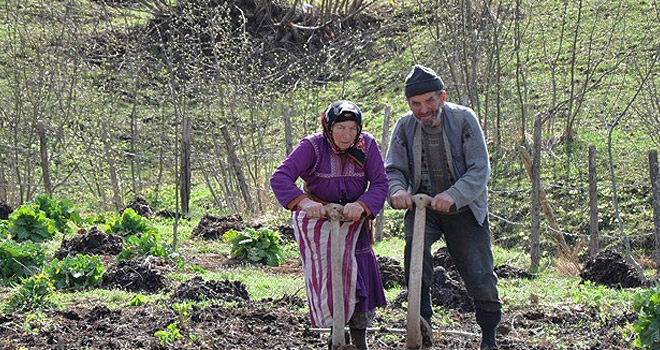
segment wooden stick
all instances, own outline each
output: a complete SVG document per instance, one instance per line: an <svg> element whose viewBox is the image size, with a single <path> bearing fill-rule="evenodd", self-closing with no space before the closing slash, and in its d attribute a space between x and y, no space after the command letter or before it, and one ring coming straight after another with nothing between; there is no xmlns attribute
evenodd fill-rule
<svg viewBox="0 0 660 350"><path fill-rule="evenodd" d="M414 228L410 261L410 269L408 279L408 299L407 328L406 345L407 349L420 349L422 345L422 340L420 324L420 314L421 292L423 272L423 261L425 236L426 206L430 205L432 198L424 194L416 194L412 198L416 208L415 211Z"/></svg>
<svg viewBox="0 0 660 350"><path fill-rule="evenodd" d="M340 330L345 328L344 302L342 274L342 258L341 243L342 239L340 229L340 220L342 216L343 208L341 205L332 203L325 205L326 215L331 220L331 277L333 304L333 329ZM341 348L345 343L344 332L336 331L332 335L332 349Z"/></svg>

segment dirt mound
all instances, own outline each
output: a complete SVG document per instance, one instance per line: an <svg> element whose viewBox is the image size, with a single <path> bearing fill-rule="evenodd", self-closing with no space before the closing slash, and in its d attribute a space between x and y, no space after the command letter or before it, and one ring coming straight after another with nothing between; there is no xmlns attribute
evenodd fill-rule
<svg viewBox="0 0 660 350"><path fill-rule="evenodd" d="M436 306L441 306L447 309L457 310L461 312L470 312L474 311L473 303L466 290L461 280L454 279L448 271L443 267L439 266L434 268L431 290L432 303Z"/></svg>
<svg viewBox="0 0 660 350"><path fill-rule="evenodd" d="M295 236L293 227L289 225L280 225L276 227L276 230L279 231L283 240L288 240L295 241Z"/></svg>
<svg viewBox="0 0 660 350"><path fill-rule="evenodd" d="M618 252L608 249L598 254L595 258L591 258L586 262L584 267L579 276L584 280L616 288L628 288L639 287L643 284L641 279L637 274L633 267L628 264Z"/></svg>
<svg viewBox="0 0 660 350"><path fill-rule="evenodd" d="M13 208L6 203L0 201L0 220L7 220L9 216L13 211Z"/></svg>
<svg viewBox="0 0 660 350"><path fill-rule="evenodd" d="M450 274L452 278L456 280L460 280L460 276L453 260L453 259L449 253L446 246L438 249L433 253L433 264L434 268L437 267L442 267Z"/></svg>
<svg viewBox="0 0 660 350"><path fill-rule="evenodd" d="M172 299L182 301L186 299L200 301L214 299L221 299L227 301L235 301L240 302L250 300L249 295L245 286L241 281L231 281L227 280L221 281L207 281L198 276L185 282L180 285L172 296Z"/></svg>
<svg viewBox="0 0 660 350"><path fill-rule="evenodd" d="M135 200L127 205L126 208L130 208L132 209L138 214L144 217L149 217L155 214L153 209L143 197L139 196L135 198Z"/></svg>
<svg viewBox="0 0 660 350"><path fill-rule="evenodd" d="M141 259L123 260L109 267L103 277L102 288L121 289L136 292L140 292L155 293L168 287L171 283L169 279L161 272L166 269L161 260L146 258Z"/></svg>
<svg viewBox="0 0 660 350"><path fill-rule="evenodd" d="M382 280L383 284L386 289L392 288L398 285L399 286L405 287L406 285L405 281L404 270L400 263L396 260L391 258L382 256L378 256L377 259Z"/></svg>
<svg viewBox="0 0 660 350"><path fill-rule="evenodd" d="M233 230L242 231L247 226L243 221L242 216L230 216L224 217L207 214L200 220L200 223L193 229L192 234L194 236L201 237L207 239L222 239L222 235L226 232L233 229Z"/></svg>
<svg viewBox="0 0 660 350"><path fill-rule="evenodd" d="M286 294L280 298L275 299L271 298L265 298L259 301L269 307L281 307L290 308L292 307L300 309L304 308L307 304L306 300L302 298L295 295L290 295Z"/></svg>
<svg viewBox="0 0 660 350"><path fill-rule="evenodd" d="M78 231L78 235L69 240L64 240L59 249L55 252L55 256L59 259L65 258L67 256L74 256L78 254L115 255L119 254L122 249L122 238L116 235L110 234L106 234L94 227L88 231L82 229Z"/></svg>
<svg viewBox="0 0 660 350"><path fill-rule="evenodd" d="M180 213L175 212L170 210L164 209L165 210L160 210L155 213L155 215L159 217L170 218L174 219L175 218L178 216L180 218L188 219Z"/></svg>
<svg viewBox="0 0 660 350"><path fill-rule="evenodd" d="M512 279L531 279L533 276L527 272L521 269L506 264L495 267L494 271L499 278Z"/></svg>

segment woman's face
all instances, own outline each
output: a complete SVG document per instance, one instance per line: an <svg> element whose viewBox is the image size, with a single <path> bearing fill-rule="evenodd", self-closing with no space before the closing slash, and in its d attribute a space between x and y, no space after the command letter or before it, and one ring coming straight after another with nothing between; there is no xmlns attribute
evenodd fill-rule
<svg viewBox="0 0 660 350"><path fill-rule="evenodd" d="M331 131L332 131L332 137L335 144L341 150L345 150L352 146L358 134L359 127L357 121L344 121L333 124Z"/></svg>

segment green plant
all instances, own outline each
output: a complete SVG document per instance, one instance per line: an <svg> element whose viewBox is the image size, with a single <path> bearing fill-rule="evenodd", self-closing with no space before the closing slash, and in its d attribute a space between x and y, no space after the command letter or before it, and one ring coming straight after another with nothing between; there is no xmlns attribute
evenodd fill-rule
<svg viewBox="0 0 660 350"><path fill-rule="evenodd" d="M23 311L47 308L53 305L52 299L55 289L49 277L44 274L40 274L22 280L20 285L15 292L7 305L13 310Z"/></svg>
<svg viewBox="0 0 660 350"><path fill-rule="evenodd" d="M190 317L190 313L192 309L193 305L192 303L188 302L183 302L181 303L175 303L172 305L172 309L177 313L178 318L178 322L183 328L187 324Z"/></svg>
<svg viewBox="0 0 660 350"><path fill-rule="evenodd" d="M28 240L38 242L49 240L55 235L55 225L53 220L46 217L45 213L40 210L39 205L34 203L30 203L21 206L10 215L8 229L12 238L18 241L24 241Z"/></svg>
<svg viewBox="0 0 660 350"><path fill-rule="evenodd" d="M140 306L146 303L145 297L144 296L140 294L136 294L127 304L127 306L131 306L135 307Z"/></svg>
<svg viewBox="0 0 660 350"><path fill-rule="evenodd" d="M136 213L132 208L126 208L122 214L122 215L117 218L111 218L106 224L105 228L107 232L117 233L125 237L132 235L138 235L144 233L152 233L156 231L150 221Z"/></svg>
<svg viewBox="0 0 660 350"><path fill-rule="evenodd" d="M177 340L182 338L180 331L176 322L173 322L167 326L167 330L162 330L156 331L154 335L158 338L161 345L171 345Z"/></svg>
<svg viewBox="0 0 660 350"><path fill-rule="evenodd" d="M7 281L13 281L17 278L22 278L30 276L39 271L45 259L45 254L44 250L41 246L30 241L20 243L10 240L0 240L0 279Z"/></svg>
<svg viewBox="0 0 660 350"><path fill-rule="evenodd" d="M72 228L68 225L69 221L78 225L82 223L82 219L78 212L73 209L73 202L68 199L54 199L45 194L40 196L36 197L34 201L45 214L50 219L54 220L56 229L61 232L71 232Z"/></svg>
<svg viewBox="0 0 660 350"><path fill-rule="evenodd" d="M56 257L45 269L45 273L51 277L57 289L80 289L98 285L104 272L103 264L97 255L90 256L86 254L78 254L73 257L68 256L60 261Z"/></svg>
<svg viewBox="0 0 660 350"><path fill-rule="evenodd" d="M4 239L8 237L9 235L8 224L9 224L8 220L0 220L0 239Z"/></svg>
<svg viewBox="0 0 660 350"><path fill-rule="evenodd" d="M242 231L230 230L223 235L224 240L232 244L231 251L231 257L237 259L265 263L271 266L278 266L285 261L284 254L280 246L280 237L279 232L264 228L256 230L252 228L248 228Z"/></svg>
<svg viewBox="0 0 660 350"><path fill-rule="evenodd" d="M117 260L124 260L147 255L178 259L180 257L173 250L170 245L163 242L158 234L153 232L148 232L139 236L135 235L132 235L124 239L123 248L121 252L117 255Z"/></svg>
<svg viewBox="0 0 660 350"><path fill-rule="evenodd" d="M660 349L660 287L656 287L639 293L634 296L633 305L635 310L638 314L638 318L633 324L633 328L637 334L633 344L646 349Z"/></svg>

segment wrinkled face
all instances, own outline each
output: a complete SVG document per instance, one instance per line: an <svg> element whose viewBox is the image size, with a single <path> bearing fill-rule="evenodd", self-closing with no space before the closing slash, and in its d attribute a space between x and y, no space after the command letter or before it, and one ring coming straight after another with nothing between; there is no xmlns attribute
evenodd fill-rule
<svg viewBox="0 0 660 350"><path fill-rule="evenodd" d="M357 121L344 121L342 122L334 123L331 130L332 132L332 137L334 142L341 151L345 150L351 147L356 138L358 134L359 127Z"/></svg>
<svg viewBox="0 0 660 350"><path fill-rule="evenodd" d="M416 118L426 126L432 126L437 119L439 110L443 105L445 100L446 92L433 91L409 97L407 101L411 110Z"/></svg>

